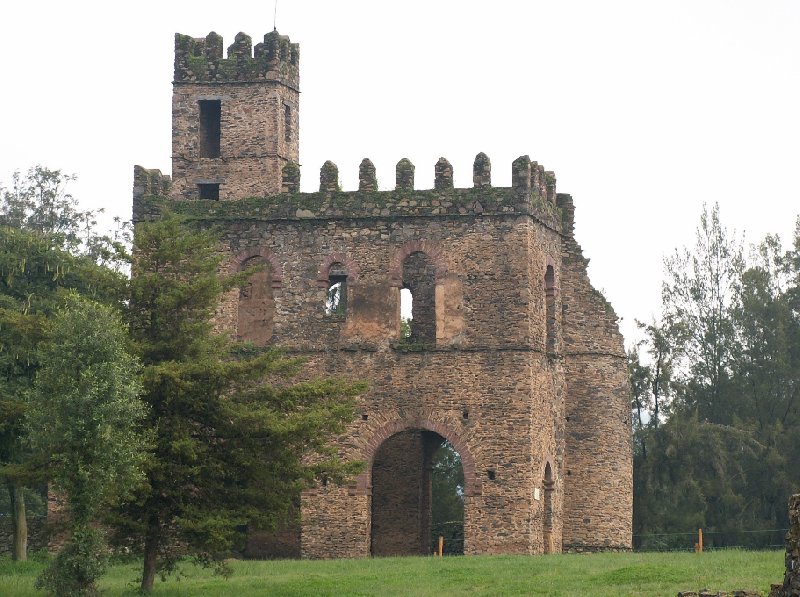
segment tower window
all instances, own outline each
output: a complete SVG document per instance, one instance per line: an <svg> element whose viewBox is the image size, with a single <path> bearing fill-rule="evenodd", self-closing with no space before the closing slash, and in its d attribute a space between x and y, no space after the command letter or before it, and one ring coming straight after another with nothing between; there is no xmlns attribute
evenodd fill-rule
<svg viewBox="0 0 800 597"><path fill-rule="evenodd" d="M219 193L220 189L220 183L201 183L203 184L198 184L199 196L200 199L209 200L219 200L220 197Z"/></svg>
<svg viewBox="0 0 800 597"><path fill-rule="evenodd" d="M209 158L213 158L220 157L221 119L221 100L199 100L199 107L200 118L199 129L199 133L200 157Z"/></svg>
<svg viewBox="0 0 800 597"><path fill-rule="evenodd" d="M284 127L285 141L290 143L292 134L291 117L291 107L288 105L284 105Z"/></svg>
<svg viewBox="0 0 800 597"><path fill-rule="evenodd" d="M546 350L549 354L556 351L556 326L555 303L555 281L554 270L552 266L547 266L544 283L545 289L546 343Z"/></svg>

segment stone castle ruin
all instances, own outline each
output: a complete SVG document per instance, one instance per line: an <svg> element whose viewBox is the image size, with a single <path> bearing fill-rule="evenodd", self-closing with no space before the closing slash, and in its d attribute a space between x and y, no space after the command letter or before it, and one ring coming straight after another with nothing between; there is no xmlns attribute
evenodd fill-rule
<svg viewBox="0 0 800 597"><path fill-rule="evenodd" d="M365 462L365 469L349 487L323 483L301 495L301 528L284 533L283 553L318 558L430 553L431 497L431 455L446 440L459 452L464 474L464 552L468 554L533 554L564 551L625 550L631 547L632 484L630 403L625 354L614 310L588 280L587 261L573 235L574 207L571 195L556 192L556 176L525 155L512 162L512 187L492 187L490 159L482 153L475 157L472 188L453 188L453 166L443 158L433 167L433 189L415 187L415 167L407 158L397 162L395 190L379 192L374 165L366 158L360 165L358 191L341 191L335 163L322 165L318 193L299 192L299 47L274 31L253 47L250 37L239 33L223 58L223 39L214 33L198 39L176 34L173 103L172 177L135 167L133 221L156 217L164 203L190 219L221 228L233 271L257 263L264 265L245 288L229 296L217 313L220 327L260 346L275 344L307 358L311 374L365 380L370 386L346 435L336 440L343 457ZM413 299L410 336L401 335L401 293L406 289Z"/></svg>

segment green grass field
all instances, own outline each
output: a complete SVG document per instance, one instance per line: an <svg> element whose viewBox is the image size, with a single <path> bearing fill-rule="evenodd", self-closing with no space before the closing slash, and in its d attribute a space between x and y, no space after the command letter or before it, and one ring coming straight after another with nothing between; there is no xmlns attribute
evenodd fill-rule
<svg viewBox="0 0 800 597"><path fill-rule="evenodd" d="M233 561L234 574L226 580L202 569L186 565L180 578L170 577L165 583L157 580L154 595L203 596L226 596L267 595L320 597L345 595L376 596L520 595L620 597L629 596L676 596L679 590L707 588L729 590L746 588L759 590L766 596L771 582L783 580L783 553L778 551L720 551L701 554L687 553L648 553L536 556L499 556L428 558L395 558L325 561ZM40 562L14 563L7 559L0 559L0 595L9 597L43 595L32 588L34 579L43 566ZM138 565L126 564L114 566L100 584L104 596L135 595Z"/></svg>

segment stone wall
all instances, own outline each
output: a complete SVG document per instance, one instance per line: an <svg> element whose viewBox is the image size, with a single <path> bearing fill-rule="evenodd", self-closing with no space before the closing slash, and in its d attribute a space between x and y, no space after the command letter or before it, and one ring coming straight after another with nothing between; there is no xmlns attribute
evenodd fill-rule
<svg viewBox="0 0 800 597"><path fill-rule="evenodd" d="M48 520L43 516L29 517L27 521L28 529L28 551L30 552L46 548L48 544L47 539L48 535L46 525ZM0 516L0 556L11 555L13 548L13 523L10 516Z"/></svg>
<svg viewBox="0 0 800 597"><path fill-rule="evenodd" d="M222 38L213 32L204 39L175 34L175 68L172 105L172 198L177 199L198 199L198 184L219 184L219 200L231 200L276 194L281 191L282 169L287 162L299 161L299 48L284 36L271 32L264 37L264 42L256 45L254 54L251 39L240 32L228 50L228 58L222 58ZM203 157L200 108L200 101L219 101L221 106L219 157Z"/></svg>
<svg viewBox="0 0 800 597"><path fill-rule="evenodd" d="M223 230L222 250L230 254L230 272L258 262L263 267L246 290L230 292L216 312L217 329L262 345L277 344L308 359L306 374L368 381L369 387L346 434L334 440L343 458L364 461L366 468L350 487L322 484L302 494L300 548L304 557L346 557L427 551L430 509L429 448L443 437L460 453L465 476L464 553L541 553L547 549L630 549L632 484L629 397L625 357L613 310L589 283L585 260L573 236L573 205L568 195L556 196L556 176L525 155L512 162L512 187L493 188L490 157L478 153L472 167L473 188L453 189L453 166L443 157L434 165L431 190L416 189L416 167L405 158L396 163L394 191L379 191L374 164L365 158L359 166L359 190L341 192L337 165L329 161L320 168L318 193L299 193L298 137L299 49L274 31L253 49L250 38L241 33L222 59L222 39L213 32L203 39L176 35L173 107L173 177L135 167L133 221L157 218L165 204L199 226ZM400 289L410 289L414 298L411 338L400 335ZM331 311L327 294L334 282L342 285L342 309Z"/></svg>
<svg viewBox="0 0 800 597"><path fill-rule="evenodd" d="M375 505L373 467L382 444L401 432L433 431L453 443L463 459L468 488L465 503L465 553L540 553L545 550L544 525L548 517L553 550L568 549L625 549L630 547L631 477L626 366L614 315L589 284L580 250L563 227L562 210L555 204L554 181L524 155L512 165L515 187L491 188L488 158L479 155L474 166L475 188L454 189L445 184L453 169L437 164L433 190L415 190L409 161L398 164L396 191L338 191L338 171L330 162L322 169L320 193L292 193L233 202L173 201L171 207L199 224L221 227L233 272L256 258L266 265L260 298L271 300L272 331L268 341L309 357L308 374L367 380L371 389L362 397L357 419L339 443L343 457L363 460L368 467L351 488L320 486L302 496L302 554L307 557L365 556L374 551ZM218 311L218 325L243 337L242 322L251 320L250 292L231 294ZM408 342L400 338L400 290L405 285L413 290L419 328ZM346 280L346 313L333 316L324 310L332 264ZM133 212L137 221L157 216L163 197L137 196ZM549 463L552 474L549 517L545 514L544 475ZM579 496L594 482L608 488L608 495ZM401 551L418 554L422 548L418 539L406 541ZM375 171L361 165L365 187ZM419 484L422 462L407 482ZM568 421L578 422L587 416L579 432ZM399 463L388 476L404 468Z"/></svg>
<svg viewBox="0 0 800 597"><path fill-rule="evenodd" d="M242 555L247 558L254 559L268 559L299 558L301 554L300 533L300 525L298 520L290 519L273 531L265 531L257 529L250 529L247 535L247 540Z"/></svg>
<svg viewBox="0 0 800 597"><path fill-rule="evenodd" d="M773 585L769 597L800 597L800 493L792 496L789 501L789 529L786 536L785 571L783 583Z"/></svg>
<svg viewBox="0 0 800 597"><path fill-rule="evenodd" d="M564 549L570 551L589 551L630 548L632 537L632 443L630 409L630 394L623 340L616 323L617 317L609 303L589 282L586 267L588 263L573 236L569 233L562 245L563 342L567 384L565 424L564 527L563 535ZM558 195L563 210L565 226L570 233L573 223L573 207L570 195Z"/></svg>
<svg viewBox="0 0 800 597"><path fill-rule="evenodd" d="M430 553L431 457L442 441L441 437L426 431L412 430L396 434L385 441L374 456L372 479L372 496L371 555L378 556L410 555L426 555Z"/></svg>

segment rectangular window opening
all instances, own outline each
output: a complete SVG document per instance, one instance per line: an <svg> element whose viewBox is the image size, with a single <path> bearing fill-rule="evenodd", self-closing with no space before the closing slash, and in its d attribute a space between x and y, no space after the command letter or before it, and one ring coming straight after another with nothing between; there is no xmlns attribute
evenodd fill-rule
<svg viewBox="0 0 800 597"><path fill-rule="evenodd" d="M202 184L198 184L199 198L203 200L213 200L218 201L220 197L219 193L220 189L220 183L203 183Z"/></svg>
<svg viewBox="0 0 800 597"><path fill-rule="evenodd" d="M221 100L199 100L200 121L199 131L200 157L209 158L215 158L220 157L221 119Z"/></svg>
<svg viewBox="0 0 800 597"><path fill-rule="evenodd" d="M329 286L326 298L325 309L326 315L341 318L346 317L347 307L347 276L343 275L329 274Z"/></svg>
<svg viewBox="0 0 800 597"><path fill-rule="evenodd" d="M291 107L288 105L284 105L284 125L285 141L290 143L292 130L291 125Z"/></svg>

